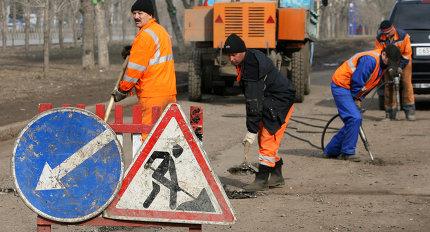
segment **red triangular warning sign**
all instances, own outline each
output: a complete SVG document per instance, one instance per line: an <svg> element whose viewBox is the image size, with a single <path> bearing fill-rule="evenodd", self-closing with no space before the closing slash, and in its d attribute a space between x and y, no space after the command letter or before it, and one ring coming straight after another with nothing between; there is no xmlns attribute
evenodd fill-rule
<svg viewBox="0 0 430 232"><path fill-rule="evenodd" d="M178 104L170 104L166 109L139 150L138 154L134 159L127 171L120 190L103 214L104 217L116 219L146 221L203 224L233 224L236 219L229 201L217 177L214 173L205 154Z"/></svg>
<svg viewBox="0 0 430 232"><path fill-rule="evenodd" d="M215 21L215 23L223 23L223 21L220 15L219 14Z"/></svg>
<svg viewBox="0 0 430 232"><path fill-rule="evenodd" d="M268 21L267 19L266 23L271 24L275 23L275 22L272 16L269 16Z"/></svg>

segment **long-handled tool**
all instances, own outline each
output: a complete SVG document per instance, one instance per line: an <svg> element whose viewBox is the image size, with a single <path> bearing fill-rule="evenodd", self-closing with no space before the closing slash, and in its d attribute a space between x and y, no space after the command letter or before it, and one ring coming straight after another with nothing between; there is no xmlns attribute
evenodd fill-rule
<svg viewBox="0 0 430 232"><path fill-rule="evenodd" d="M372 153L370 149L370 145L365 134L363 129L361 125L360 127L359 134L363 142L364 146L370 157L373 162L374 160L374 158Z"/></svg>
<svg viewBox="0 0 430 232"><path fill-rule="evenodd" d="M363 143L365 148L369 155L372 161L374 161L374 158L372 153L370 149L370 145L368 141L362 126L360 126L359 131L359 135ZM325 136L327 132L328 129L339 129L337 128L330 127L330 125L336 118L340 117L339 114L337 114L331 118L327 123L323 130L321 140L321 147L324 152L325 148Z"/></svg>
<svg viewBox="0 0 430 232"><path fill-rule="evenodd" d="M114 92L118 87L118 86L124 75L128 64L129 58L129 56L127 56L122 65L122 71L120 75L119 75L114 88ZM112 108L114 103L114 97L111 95L107 108L105 114L104 120L106 123L108 119Z"/></svg>
<svg viewBox="0 0 430 232"><path fill-rule="evenodd" d="M228 169L228 173L229 172L232 174L252 174L258 172L258 169L249 162L249 153L251 144L250 144L246 142L244 145L244 161L240 164L232 167Z"/></svg>

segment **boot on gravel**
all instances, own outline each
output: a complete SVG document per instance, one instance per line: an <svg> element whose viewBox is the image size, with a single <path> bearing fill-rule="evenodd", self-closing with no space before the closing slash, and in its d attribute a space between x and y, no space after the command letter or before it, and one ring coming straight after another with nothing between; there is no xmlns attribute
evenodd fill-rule
<svg viewBox="0 0 430 232"><path fill-rule="evenodd" d="M411 121L415 121L415 109L413 108L412 108L405 110L405 112L406 120Z"/></svg>
<svg viewBox="0 0 430 232"><path fill-rule="evenodd" d="M355 155L345 154L341 154L339 157L339 159L353 162L360 162L362 161L359 157Z"/></svg>
<svg viewBox="0 0 430 232"><path fill-rule="evenodd" d="M279 187L285 185L285 182L282 173L282 168L283 162L282 158L278 161L277 161L274 168L271 172L270 179L269 177L268 184L269 188Z"/></svg>
<svg viewBox="0 0 430 232"><path fill-rule="evenodd" d="M392 108L388 108L387 110L386 108L386 118L390 120L396 120L397 114L397 110L396 110Z"/></svg>
<svg viewBox="0 0 430 232"><path fill-rule="evenodd" d="M259 170L256 174L255 179L252 183L243 187L245 189L244 190L252 192L258 191L262 191L268 189L268 179L271 172L274 168L259 164Z"/></svg>

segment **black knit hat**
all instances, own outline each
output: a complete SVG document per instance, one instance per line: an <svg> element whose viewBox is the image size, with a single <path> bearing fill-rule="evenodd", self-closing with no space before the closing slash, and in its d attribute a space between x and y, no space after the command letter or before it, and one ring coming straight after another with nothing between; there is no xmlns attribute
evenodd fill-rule
<svg viewBox="0 0 430 232"><path fill-rule="evenodd" d="M245 52L246 51L246 47L245 43L239 36L235 34L230 34L232 35L229 35L225 42L223 51L228 54Z"/></svg>
<svg viewBox="0 0 430 232"><path fill-rule="evenodd" d="M131 10L131 12L138 11L142 11L152 16L154 16L154 7L152 1L153 0L138 0L132 5Z"/></svg>
<svg viewBox="0 0 430 232"><path fill-rule="evenodd" d="M385 51L386 54L388 59L389 59L389 62L397 64L400 62L402 56L400 51L398 47L392 44L388 44L383 51Z"/></svg>
<svg viewBox="0 0 430 232"><path fill-rule="evenodd" d="M379 28L379 29L384 30L389 29L392 25L392 24L389 20L385 20L381 22Z"/></svg>

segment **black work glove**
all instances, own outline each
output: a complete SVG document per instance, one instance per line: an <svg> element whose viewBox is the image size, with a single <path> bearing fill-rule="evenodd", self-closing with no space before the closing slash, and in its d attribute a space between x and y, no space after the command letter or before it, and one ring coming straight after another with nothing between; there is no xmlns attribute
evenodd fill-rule
<svg viewBox="0 0 430 232"><path fill-rule="evenodd" d="M117 89L116 89L110 94L114 97L114 101L117 102L118 102L126 98L128 94L128 92L123 92Z"/></svg>
<svg viewBox="0 0 430 232"><path fill-rule="evenodd" d="M124 60L130 55L130 51L132 47L133 46L127 45L129 46L124 46L122 52L121 50L121 54Z"/></svg>

